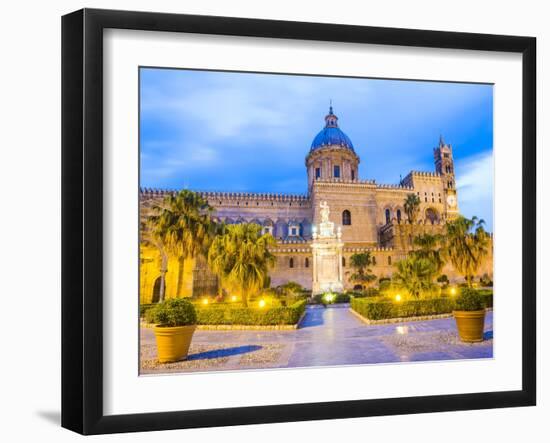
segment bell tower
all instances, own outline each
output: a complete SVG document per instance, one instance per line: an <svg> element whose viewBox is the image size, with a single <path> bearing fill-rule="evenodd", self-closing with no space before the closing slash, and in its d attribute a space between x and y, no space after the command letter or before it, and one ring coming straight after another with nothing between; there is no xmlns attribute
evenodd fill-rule
<svg viewBox="0 0 550 443"><path fill-rule="evenodd" d="M450 144L446 144L442 136L440 136L439 144L438 147L434 148L434 157L435 169L441 176L445 176L446 180L443 186L447 189L454 189L455 185L454 163L453 158L452 151L452 147Z"/></svg>
<svg viewBox="0 0 550 443"><path fill-rule="evenodd" d="M447 218L455 218L458 214L458 205L456 192L456 188L454 164L452 149L451 144L446 144L442 136L440 136L438 147L434 148L434 161L436 173L440 174L445 197L445 203Z"/></svg>

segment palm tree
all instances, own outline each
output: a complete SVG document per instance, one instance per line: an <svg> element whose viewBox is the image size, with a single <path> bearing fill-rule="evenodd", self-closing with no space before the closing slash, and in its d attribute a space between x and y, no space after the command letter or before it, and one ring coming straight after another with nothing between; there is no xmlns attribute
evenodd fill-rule
<svg viewBox="0 0 550 443"><path fill-rule="evenodd" d="M420 203L420 199L417 195L413 193L409 193L406 197L404 204L404 209L407 215L409 224L413 224L414 223L418 214Z"/></svg>
<svg viewBox="0 0 550 443"><path fill-rule="evenodd" d="M484 221L475 217L469 219L460 215L457 219L450 221L446 224L446 250L452 264L465 278L469 287L471 287L473 278L480 266L482 261L488 253L489 247L489 236L484 228Z"/></svg>
<svg viewBox="0 0 550 443"><path fill-rule="evenodd" d="M241 291L244 306L248 306L251 295L264 287L270 269L275 263L275 258L269 249L275 246L276 242L271 234L261 234L261 226L246 223L237 225L228 225L224 234L215 237L209 249L208 256L208 261L210 268L218 277L220 281L238 287Z"/></svg>
<svg viewBox="0 0 550 443"><path fill-rule="evenodd" d="M441 272L445 264L446 251L444 247L443 248L444 238L438 234L430 234L426 233L415 237L412 244L418 248L410 252L409 254L418 258L423 258L431 261L434 265L437 275Z"/></svg>
<svg viewBox="0 0 550 443"><path fill-rule="evenodd" d="M183 279L184 260L197 257L200 253L205 255L212 238L214 227L210 217L213 210L199 194L188 190L183 190L177 193L167 196L161 204L153 207L156 214L149 219L153 231L164 249L176 254L180 262L177 281L176 296L180 296Z"/></svg>
<svg viewBox="0 0 550 443"><path fill-rule="evenodd" d="M436 272L434 264L430 260L413 256L411 256L396 263L397 270L392 277L392 281L399 287L405 290L415 298L419 298L422 293L430 290L434 287L433 280Z"/></svg>
<svg viewBox="0 0 550 443"><path fill-rule="evenodd" d="M350 277L351 280L363 286L363 284L368 284L376 279L376 277L368 267L373 264L373 258L369 250L364 253L359 253L353 254L350 258L350 263L355 271Z"/></svg>

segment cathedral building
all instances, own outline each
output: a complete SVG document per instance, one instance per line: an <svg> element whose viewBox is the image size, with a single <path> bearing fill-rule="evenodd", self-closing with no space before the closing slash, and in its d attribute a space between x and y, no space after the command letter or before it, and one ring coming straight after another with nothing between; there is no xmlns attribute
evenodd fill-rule
<svg viewBox="0 0 550 443"><path fill-rule="evenodd" d="M349 277L354 272L349 265L349 258L355 253L370 251L375 260L371 270L379 277L391 277L395 261L403 259L411 248L414 236L424 233L442 233L447 220L451 220L459 214L452 146L440 138L438 145L433 149L434 172L411 171L397 184L381 184L373 180L359 178L360 159L351 140L339 127L339 121L331 106L323 128L315 137L305 158L308 191L307 195L224 192L200 192L215 210L214 218L227 224L240 223L256 223L277 239L277 247L274 251L277 261L270 275L272 287L291 281L296 282L308 289L312 288L312 244L314 227L320 224L322 202L326 202L330 210L330 221L340 230L343 243L341 262L345 289L354 289ZM166 297L199 295L215 293L216 279L208 270L203 260L180 260L170 256L166 278ZM160 260L157 248L142 243L140 273L141 303L154 302L159 290ZM164 197L173 190L140 189L140 213L143 220L149 213L152 206L161 202ZM420 198L420 208L414 224L408 223L404 205L407 194L415 193ZM480 270L480 275L487 273L492 277L492 252ZM452 280L463 279L448 264L443 272Z"/></svg>

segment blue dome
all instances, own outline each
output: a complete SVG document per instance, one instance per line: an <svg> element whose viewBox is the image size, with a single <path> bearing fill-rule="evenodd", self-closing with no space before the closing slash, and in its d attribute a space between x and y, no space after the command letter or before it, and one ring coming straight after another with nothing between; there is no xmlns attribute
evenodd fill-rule
<svg viewBox="0 0 550 443"><path fill-rule="evenodd" d="M326 124L325 128L318 133L311 144L311 151L327 146L332 145L340 146L354 151L353 145L349 137L338 127L337 118L333 113L332 107L331 105L329 113L325 118Z"/></svg>
<svg viewBox="0 0 550 443"><path fill-rule="evenodd" d="M354 150L353 145L350 139L340 128L336 127L326 127L317 134L313 141L311 146L311 150L314 150L318 148L329 145L337 145Z"/></svg>

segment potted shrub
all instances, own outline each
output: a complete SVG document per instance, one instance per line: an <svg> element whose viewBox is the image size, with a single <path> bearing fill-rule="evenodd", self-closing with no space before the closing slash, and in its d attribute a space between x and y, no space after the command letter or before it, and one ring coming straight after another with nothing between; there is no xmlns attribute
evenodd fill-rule
<svg viewBox="0 0 550 443"><path fill-rule="evenodd" d="M169 299L158 304L153 308L147 311L146 316L148 322L154 324L154 330L157 346L158 358L161 363L177 361L186 358L188 353L193 334L196 328L197 318L194 305L190 302L184 299Z"/></svg>
<svg viewBox="0 0 550 443"><path fill-rule="evenodd" d="M470 343L483 341L484 324L485 316L485 308L483 299L477 291L469 288L463 288L460 295L456 298L453 314L456 321L459 336L462 341Z"/></svg>

